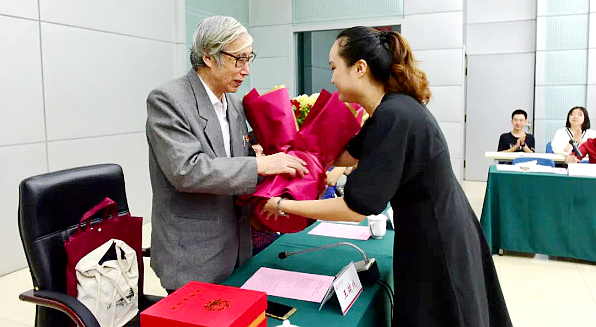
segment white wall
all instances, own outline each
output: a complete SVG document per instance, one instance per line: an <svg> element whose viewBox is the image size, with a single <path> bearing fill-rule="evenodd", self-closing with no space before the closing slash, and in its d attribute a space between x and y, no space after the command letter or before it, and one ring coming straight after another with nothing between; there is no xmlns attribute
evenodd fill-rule
<svg viewBox="0 0 596 327"><path fill-rule="evenodd" d="M596 0L590 0L589 33L588 66L588 74L587 97L587 109L591 118L592 125L592 129L596 129Z"/></svg>
<svg viewBox="0 0 596 327"><path fill-rule="evenodd" d="M0 190L0 235L5 249L14 249L0 253L0 275L25 267L26 263L17 228L18 184L24 178L61 169L90 164L114 162L123 165L131 213L150 219L151 196L144 125L146 110L145 100L150 90L186 72L184 17L184 0L89 1L69 0L2 0L0 5L0 93L3 102L0 108Z"/></svg>
<svg viewBox="0 0 596 327"><path fill-rule="evenodd" d="M535 30L536 22L536 0L468 0L466 11L466 48L467 60L466 121L465 179L486 181L489 167L494 161L484 157L485 151L496 151L500 134L511 131L511 113L518 108L528 111L528 120L532 122L534 102Z"/></svg>
<svg viewBox="0 0 596 327"><path fill-rule="evenodd" d="M415 56L420 62L420 66L427 75L433 95L428 107L437 120L446 138L450 152L453 169L456 176L461 181L463 176L464 138L464 74L463 31L464 21L463 0L404 0L404 22L402 26L402 33L411 44Z"/></svg>
<svg viewBox="0 0 596 327"><path fill-rule="evenodd" d="M292 65L294 54L294 41L292 29L292 0L249 0L249 31L254 40L253 49L259 55L251 66L251 86L261 93L266 91L277 85L284 85L289 88L290 96L295 95L295 84L294 75L295 69Z"/></svg>
<svg viewBox="0 0 596 327"><path fill-rule="evenodd" d="M537 0L536 42L535 115L535 135L537 139L537 144L542 148L551 141L557 129L564 127L568 111L575 106L586 106L588 77L589 39L589 0L570 1L566 0ZM587 106L588 111L594 116L594 107Z"/></svg>

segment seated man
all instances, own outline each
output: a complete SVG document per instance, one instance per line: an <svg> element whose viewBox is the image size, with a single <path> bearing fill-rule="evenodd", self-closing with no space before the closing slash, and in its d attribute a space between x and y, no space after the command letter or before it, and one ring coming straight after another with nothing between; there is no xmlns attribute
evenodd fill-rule
<svg viewBox="0 0 596 327"><path fill-rule="evenodd" d="M566 164L573 163L577 163L587 155L589 156L589 161L591 164L596 163L596 138L592 138L586 140L579 148L581 155L578 154L574 151L566 157L565 162Z"/></svg>
<svg viewBox="0 0 596 327"><path fill-rule="evenodd" d="M498 147L498 152L518 152L535 153L535 141L532 134L527 134L522 130L527 123L527 113L521 109L517 109L512 114L512 118L513 132L505 133L500 136Z"/></svg>

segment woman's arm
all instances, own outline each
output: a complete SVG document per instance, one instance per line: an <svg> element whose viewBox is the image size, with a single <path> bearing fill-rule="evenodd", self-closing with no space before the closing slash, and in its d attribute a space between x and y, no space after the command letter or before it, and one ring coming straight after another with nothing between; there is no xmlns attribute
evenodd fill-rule
<svg viewBox="0 0 596 327"><path fill-rule="evenodd" d="M365 216L351 210L342 197L328 199L320 200L310 200L300 201L281 199L280 208L283 212L298 215L309 218L331 221L346 221L359 222L364 220ZM268 214L269 219L285 219L285 217L278 215L277 205L280 198L275 197L268 200L263 209L264 212Z"/></svg>

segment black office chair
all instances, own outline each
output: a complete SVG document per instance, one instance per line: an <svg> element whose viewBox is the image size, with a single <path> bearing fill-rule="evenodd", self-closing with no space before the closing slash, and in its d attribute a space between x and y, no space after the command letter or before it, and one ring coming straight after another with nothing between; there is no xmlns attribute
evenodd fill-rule
<svg viewBox="0 0 596 327"><path fill-rule="evenodd" d="M119 214L128 210L123 171L118 164L102 164L59 171L28 178L22 181L20 185L19 216L18 227L33 281L34 289L21 294L19 299L37 304L35 327L66 326L73 322L82 327L100 326L90 310L75 298L66 294L66 256L64 242L76 229L80 219L85 212L106 197L109 197L117 202ZM139 312L161 299L161 297L146 295L139 290ZM125 326L140 326L139 315ZM147 257L149 252L144 250L142 255ZM99 221L97 216L93 221Z"/></svg>

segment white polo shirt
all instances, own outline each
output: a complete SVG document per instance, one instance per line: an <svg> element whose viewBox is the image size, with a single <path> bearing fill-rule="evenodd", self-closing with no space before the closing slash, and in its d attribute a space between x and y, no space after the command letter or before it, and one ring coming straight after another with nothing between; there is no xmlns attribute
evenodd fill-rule
<svg viewBox="0 0 596 327"><path fill-rule="evenodd" d="M208 96L212 104L218 118L222 132L224 144L225 152L228 157L231 157L231 153L229 123L227 117L227 103L225 94L222 95L222 101L219 100L214 93L209 87L202 79L199 74L197 74L202 83L206 90Z"/></svg>

